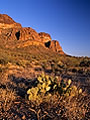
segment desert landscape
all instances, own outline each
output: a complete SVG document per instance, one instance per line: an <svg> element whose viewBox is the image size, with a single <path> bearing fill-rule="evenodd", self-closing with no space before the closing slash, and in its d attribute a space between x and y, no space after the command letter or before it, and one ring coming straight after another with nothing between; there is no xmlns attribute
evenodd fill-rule
<svg viewBox="0 0 90 120"><path fill-rule="evenodd" d="M51 36L47 33L43 32L37 33L33 28L29 27L24 27L19 23L15 22L12 18L5 14L0 14L0 120L89 120L90 118L90 62L90 57L77 57L66 54L63 50L58 40L52 40Z"/></svg>

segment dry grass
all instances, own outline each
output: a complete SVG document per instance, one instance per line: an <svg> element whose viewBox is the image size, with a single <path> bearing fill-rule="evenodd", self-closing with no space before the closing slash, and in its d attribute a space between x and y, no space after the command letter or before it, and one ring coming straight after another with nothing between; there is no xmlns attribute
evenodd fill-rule
<svg viewBox="0 0 90 120"><path fill-rule="evenodd" d="M6 88L2 88L0 85L0 117L7 119L11 118L12 119L16 119L15 114L18 116L17 119L23 119L19 117L24 114L28 120L29 114L31 114L31 111L37 115L40 120L68 120L88 120L89 118L89 108L90 94L89 90L90 86L90 58L79 57L81 58L66 56L62 56L51 51L45 49L41 46L29 46L29 47L18 49L13 49L13 50L2 48L0 46L0 84L2 84L6 86ZM71 77L72 81L76 83L76 86L80 81L80 86L77 87L81 88L80 87L84 88L88 90L88 94L84 93L83 95L72 97L70 97L66 99L61 97L62 96L53 95L48 99L49 98L44 98L40 105L33 105L33 103L29 102L24 96L22 99L22 94L26 93L26 89L30 87L30 81L34 80L42 71L45 72L45 73L53 76L56 75L65 79ZM13 104L13 102L19 95L20 99L19 101L18 99L18 104ZM16 111L13 116L11 116L10 110L11 112ZM17 109L18 105L22 105L22 106L18 108L18 112ZM15 67L11 68L10 69L10 64ZM13 79L12 81L12 77L9 76L12 75L10 76L14 75ZM7 118L5 114L3 113L8 114ZM17 92L18 91L19 94L16 94ZM22 100L23 98L23 102L22 104ZM8 113L4 112L8 111ZM14 91L12 90L16 90L17 91ZM32 119L34 119L33 116ZM42 70L41 72L40 69ZM13 111L11 110L14 109Z"/></svg>
<svg viewBox="0 0 90 120"><path fill-rule="evenodd" d="M4 89L5 88L0 88L0 110L4 111L4 112L10 109L11 105L12 105L14 100L15 100L16 96L15 92L10 90L11 89L6 88Z"/></svg>
<svg viewBox="0 0 90 120"><path fill-rule="evenodd" d="M72 98L68 97L70 98L64 99L63 97L59 96L58 97L55 93L55 95L51 96L51 98L47 99L46 97L45 99L39 106L35 105L36 104L31 103L33 107L32 108L30 104L29 107L30 105L30 111L34 111L34 112L36 115L38 120L47 120L45 119L54 120L88 120L87 113L89 113L88 108L88 102L86 102L90 100L88 99L86 99L86 95L84 94L80 96L76 97L76 96Z"/></svg>

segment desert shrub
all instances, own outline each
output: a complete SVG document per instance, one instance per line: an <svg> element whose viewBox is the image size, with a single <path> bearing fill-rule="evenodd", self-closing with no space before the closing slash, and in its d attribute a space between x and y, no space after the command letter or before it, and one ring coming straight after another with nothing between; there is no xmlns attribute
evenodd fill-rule
<svg viewBox="0 0 90 120"><path fill-rule="evenodd" d="M16 97L16 96L15 92L10 90L10 89L7 88L3 89L5 88L0 88L0 110L4 111L4 112L10 109L11 106Z"/></svg>
<svg viewBox="0 0 90 120"><path fill-rule="evenodd" d="M64 63L63 65L62 61L58 61L57 65L59 66L57 67L63 68L64 67Z"/></svg>
<svg viewBox="0 0 90 120"><path fill-rule="evenodd" d="M79 74L83 74L84 73L83 69L79 69L78 72Z"/></svg>
<svg viewBox="0 0 90 120"><path fill-rule="evenodd" d="M37 103L42 102L44 98L44 97L48 97L48 98L57 93L61 96L65 97L63 98L68 97L73 97L80 94L81 92L82 94L82 89L78 90L76 86L75 85L71 85L71 81L72 82L70 78L68 81L69 82L64 82L64 80L59 81L58 78L59 77L56 77L54 78L44 74L40 75L37 79L37 83L36 87L33 87L27 91L28 96L29 95L28 97L30 101L35 101Z"/></svg>
<svg viewBox="0 0 90 120"><path fill-rule="evenodd" d="M90 70L87 70L86 73L89 77L90 75Z"/></svg>
<svg viewBox="0 0 90 120"><path fill-rule="evenodd" d="M72 70L73 73L76 73L77 71L76 67L75 69L74 67Z"/></svg>
<svg viewBox="0 0 90 120"><path fill-rule="evenodd" d="M51 68L53 73L56 75L59 73L59 74L62 73L63 69L63 65L62 65L55 63L53 64L51 64Z"/></svg>
<svg viewBox="0 0 90 120"><path fill-rule="evenodd" d="M87 104L85 102L86 97L84 97L84 93L81 91L83 90L77 87L73 84L72 83L71 79L68 79L68 81L61 80L60 81L58 77L51 77L47 75L45 75L43 74L38 77L37 78L37 82L36 86L32 87L33 88L28 89L27 93L28 95L28 99L37 106L43 106L45 102L46 103L49 105L45 108L42 108L47 111L49 112L47 113L52 115L53 118L52 112L51 114L52 110L54 115L56 113L56 115L53 117L57 116L61 119L65 119L66 118L72 120L74 119L81 120L84 118L85 118L86 108L87 110ZM53 119L55 119L54 117ZM58 113L58 116L57 114Z"/></svg>
<svg viewBox="0 0 90 120"><path fill-rule="evenodd" d="M79 66L82 67L90 67L90 60L86 59L85 59L81 61Z"/></svg>
<svg viewBox="0 0 90 120"><path fill-rule="evenodd" d="M24 60L18 60L16 63L16 65L24 67L28 64L29 66L30 63L28 61Z"/></svg>
<svg viewBox="0 0 90 120"><path fill-rule="evenodd" d="M4 65L8 63L8 61L4 59L0 59L0 64L3 64Z"/></svg>
<svg viewBox="0 0 90 120"><path fill-rule="evenodd" d="M0 72L2 72L2 68L0 66Z"/></svg>
<svg viewBox="0 0 90 120"><path fill-rule="evenodd" d="M88 61L87 64L88 67L90 67L90 61Z"/></svg>

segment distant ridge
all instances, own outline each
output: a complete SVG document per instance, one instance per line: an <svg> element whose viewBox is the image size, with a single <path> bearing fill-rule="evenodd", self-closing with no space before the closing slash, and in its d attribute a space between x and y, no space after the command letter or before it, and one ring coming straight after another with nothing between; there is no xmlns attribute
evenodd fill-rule
<svg viewBox="0 0 90 120"><path fill-rule="evenodd" d="M15 48L20 48L32 45L34 44L35 45L42 45L44 47L60 54L64 54L63 55L65 54L62 49L62 48L57 40L52 40L50 35L48 33L42 32L38 33L33 29L29 27L22 27L20 23L16 23L12 18L5 14L0 14L0 39L2 42L4 46L8 48L8 47Z"/></svg>

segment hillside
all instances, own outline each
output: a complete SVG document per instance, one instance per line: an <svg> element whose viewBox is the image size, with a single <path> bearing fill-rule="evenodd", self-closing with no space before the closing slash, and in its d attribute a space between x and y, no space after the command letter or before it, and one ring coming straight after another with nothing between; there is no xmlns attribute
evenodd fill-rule
<svg viewBox="0 0 90 120"><path fill-rule="evenodd" d="M28 27L29 28L23 28L21 24L16 22L10 17L8 15L0 14L0 120L56 120L89 120L89 116L90 112L89 113L90 101L89 103L90 95L90 58L88 57L77 57L66 55L63 51L58 41L56 40L52 40L50 35L47 33L42 32L38 33L32 28ZM27 93L28 89L32 89L35 90L32 96L29 100L28 98L28 94ZM42 86L44 82L46 86L45 87L46 91L42 91L42 94L40 94L41 90L44 90L39 86L43 87ZM38 94L35 97L35 93L37 87L39 90ZM43 81L43 83L39 85L39 80ZM70 85L68 87L68 81L71 81ZM50 83L50 85L48 85L48 80ZM54 81L53 83L54 77L56 81ZM55 91L54 89L55 85L56 85ZM47 90L48 88L51 90Z"/></svg>

